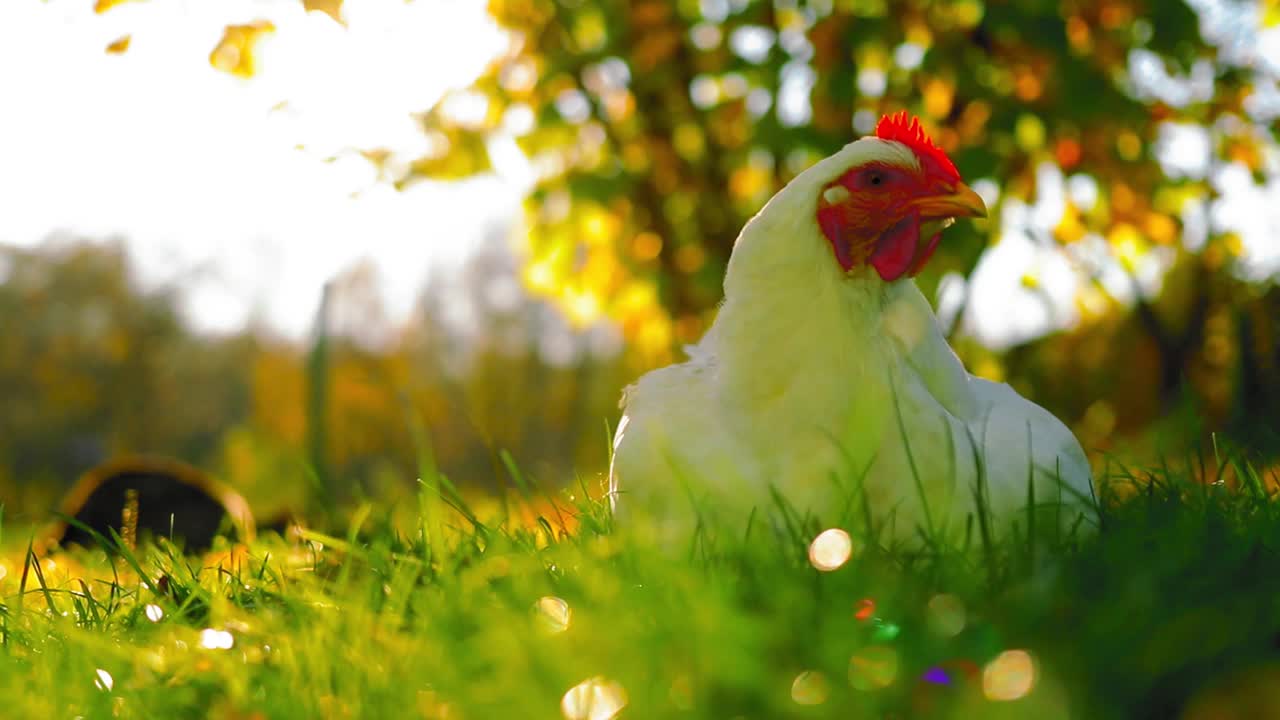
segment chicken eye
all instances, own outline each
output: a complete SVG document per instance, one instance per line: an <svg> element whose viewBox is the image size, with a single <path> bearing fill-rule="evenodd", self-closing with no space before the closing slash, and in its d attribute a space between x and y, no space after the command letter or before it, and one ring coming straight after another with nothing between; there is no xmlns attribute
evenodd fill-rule
<svg viewBox="0 0 1280 720"><path fill-rule="evenodd" d="M881 185L883 181L883 176L877 172L873 172L868 174L868 181L870 185L876 186Z"/></svg>

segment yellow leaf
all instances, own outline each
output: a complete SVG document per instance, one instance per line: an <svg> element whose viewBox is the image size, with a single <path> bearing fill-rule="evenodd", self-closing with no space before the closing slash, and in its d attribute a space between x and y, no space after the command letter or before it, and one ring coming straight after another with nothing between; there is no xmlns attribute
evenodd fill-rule
<svg viewBox="0 0 1280 720"><path fill-rule="evenodd" d="M341 15L343 0L303 0L303 6L308 11L321 12L329 16L336 22L344 25Z"/></svg>
<svg viewBox="0 0 1280 720"><path fill-rule="evenodd" d="M106 46L105 51L108 54L122 54L128 50L131 42L131 35L126 34Z"/></svg>
<svg viewBox="0 0 1280 720"><path fill-rule="evenodd" d="M94 7L94 12L99 14L107 12L117 6L130 2L133 2L137 0L96 0Z"/></svg>
<svg viewBox="0 0 1280 720"><path fill-rule="evenodd" d="M220 41L211 52L209 60L213 67L224 72L246 78L254 76L256 69L254 50L263 37L274 33L276 27L270 21L258 20L248 24L227 26Z"/></svg>

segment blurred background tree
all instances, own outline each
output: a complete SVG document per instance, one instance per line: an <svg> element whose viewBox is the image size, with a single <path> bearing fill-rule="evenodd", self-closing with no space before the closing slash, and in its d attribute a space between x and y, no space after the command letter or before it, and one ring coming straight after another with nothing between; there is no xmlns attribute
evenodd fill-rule
<svg viewBox="0 0 1280 720"><path fill-rule="evenodd" d="M475 87L460 94L488 111L458 123L447 99L427 121L447 151L416 166L425 175L462 175L486 166L483 136L509 132L531 159L540 179L528 202L527 286L582 323L604 315L620 322L641 366L672 360L679 344L695 341L713 318L725 264L740 226L789 178L871 128L881 114L906 108L917 114L962 171L993 203L992 220L953 227L919 284L934 298L943 279L1017 274L1008 295L1043 296L1050 316L1019 336L999 338L1001 359L953 322L953 339L972 368L1013 383L1075 425L1089 447L1108 449L1118 432L1133 434L1189 397L1210 430L1231 427L1251 439L1275 434L1278 423L1275 267L1253 268L1244 263L1247 203L1221 202L1224 191L1275 198L1280 168L1275 121L1280 115L1280 52L1256 42L1258 29L1280 24L1278 3L952 0L637 0L604 4L566 0L492 0L491 12L515 34L511 50ZM992 239L1009 242L1009 226L1030 213L1028 240L1039 263L996 263L986 275L978 271ZM1254 227L1249 242L1280 245L1280 227ZM1041 277L1036 265L1057 266L1056 277Z"/></svg>
<svg viewBox="0 0 1280 720"><path fill-rule="evenodd" d="M555 487L570 483L579 469L600 469L607 459L605 420L616 411L618 392L625 379L618 352L619 336L607 328L577 331L549 304L528 298L520 289L512 257L496 239L469 260L462 273L434 279L425 289L415 321L375 347L360 342L360 329L379 312L368 292L368 276L358 267L333 282L332 334L323 419L307 416L307 348L273 337L259 327L219 338L191 332L178 319L172 293L139 291L120 245L98 247L68 240L39 252L0 249L6 279L0 289L0 469L0 502L9 518L42 519L81 472L113 456L130 453L166 453L215 471L244 493L261 519L317 509L308 478L307 432L318 424L326 430L328 459L340 507L367 497L393 501L416 496L419 452L412 430L419 422L428 429L435 463L470 492L494 493L511 485L500 451L518 458L523 475Z"/></svg>

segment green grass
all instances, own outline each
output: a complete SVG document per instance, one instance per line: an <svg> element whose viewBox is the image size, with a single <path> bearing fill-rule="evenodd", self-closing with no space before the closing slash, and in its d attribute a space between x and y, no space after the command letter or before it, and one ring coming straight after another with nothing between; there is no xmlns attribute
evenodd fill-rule
<svg viewBox="0 0 1280 720"><path fill-rule="evenodd" d="M1107 506L1099 532L1029 543L1017 532L969 552L934 546L927 552L888 548L855 535L852 559L831 573L810 565L807 544L826 527L820 520L762 510L740 529L705 528L679 547L653 547L611 527L605 506L578 499L578 529L566 536L553 512L529 529L505 523L477 526L436 496L422 495L422 522L408 535L392 530L380 508L366 508L342 538L311 534L305 543L262 537L242 554L185 558L165 543L111 556L101 550L34 560L24 546L6 556L7 575L0 581L0 691L4 717L169 718L559 718L567 690L590 678L604 678L599 697L627 697L623 718L1172 718L1196 702L1221 710L1274 681L1280 646L1280 510L1242 465L1243 490L1191 482L1175 470L1153 470L1154 483L1133 484L1127 473L1113 473L1102 489ZM1030 690L1017 700L991 701L983 691L1017 694L1028 685L1017 659L1033 660ZM1196 715L1186 717L1264 717L1255 714ZM1108 499L1124 487L1128 500Z"/></svg>

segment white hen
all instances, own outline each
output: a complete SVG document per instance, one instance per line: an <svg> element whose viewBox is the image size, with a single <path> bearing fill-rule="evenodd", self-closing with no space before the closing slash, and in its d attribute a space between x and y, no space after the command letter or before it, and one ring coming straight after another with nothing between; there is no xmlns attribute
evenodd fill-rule
<svg viewBox="0 0 1280 720"><path fill-rule="evenodd" d="M940 232L958 216L986 216L985 206L914 120L904 113L881 120L874 136L855 141L796 177L745 226L734 247L724 283L725 299L712 328L689 352L690 360L648 373L625 392L610 477L610 497L619 513L642 512L669 526L698 512L739 512L770 502L770 486L799 509L832 515L866 499L866 514L901 537L921 529L952 533L973 510L980 477L984 501L996 517L1026 508L1031 474L1037 503L1060 503L1068 522L1090 503L1090 468L1078 442L1061 421L1006 386L970 376L944 339L928 303L912 280L936 246Z"/></svg>

